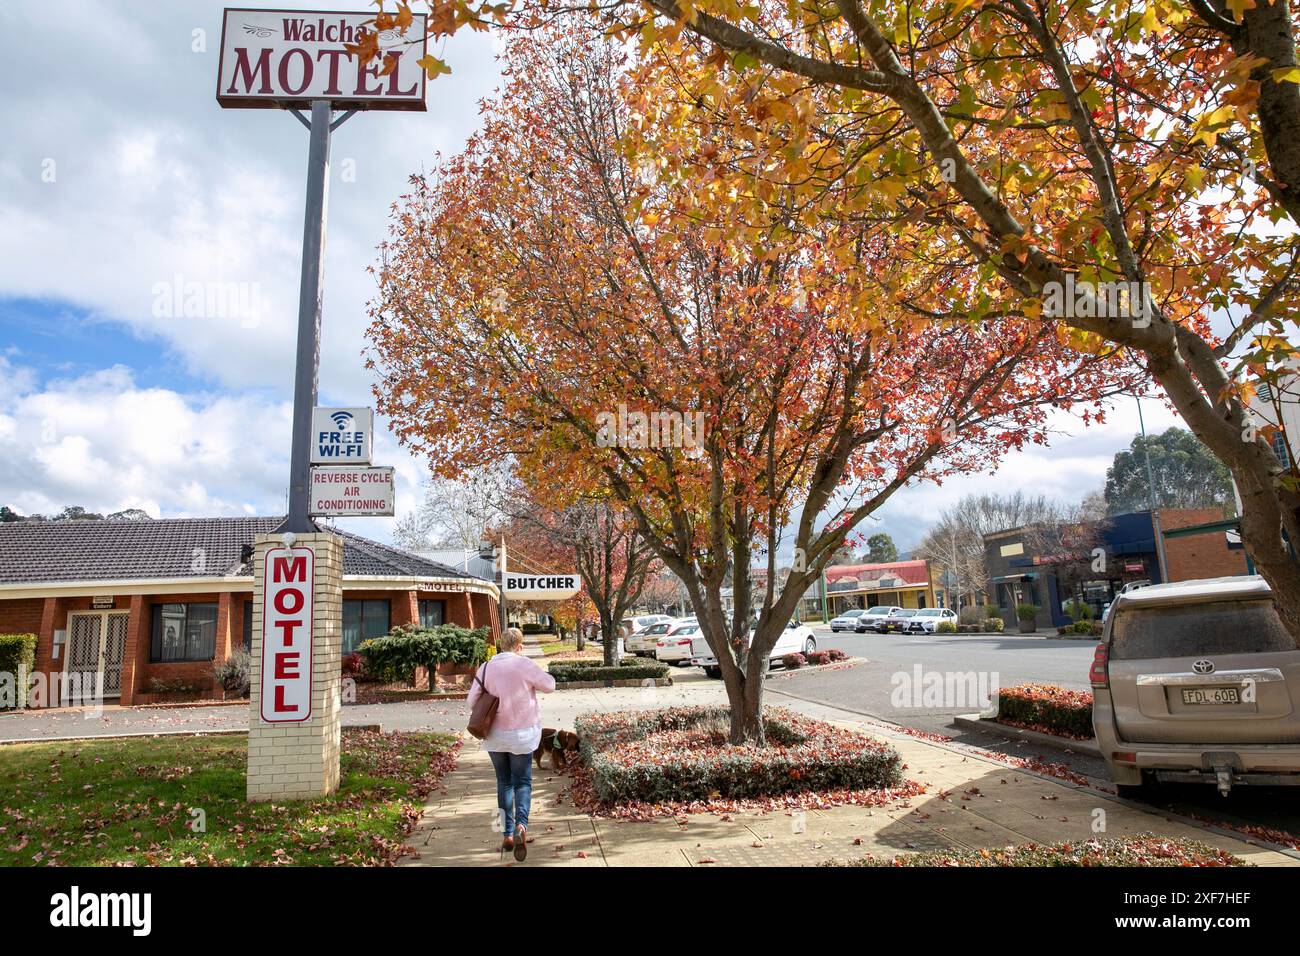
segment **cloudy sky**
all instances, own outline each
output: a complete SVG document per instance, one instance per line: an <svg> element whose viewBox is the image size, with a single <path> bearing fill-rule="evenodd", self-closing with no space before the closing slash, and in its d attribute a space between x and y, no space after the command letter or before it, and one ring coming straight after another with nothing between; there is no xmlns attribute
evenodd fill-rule
<svg viewBox="0 0 1300 956"><path fill-rule="evenodd" d="M149 0L62 3L59 52L42 43L9 43L0 68L0 115L5 133L0 150L0 502L24 513L51 513L73 503L102 513L136 506L156 517L283 513L285 500L307 133L292 117L279 111L220 109L214 99L222 4L203 0L168 5ZM443 50L454 72L430 84L427 113L360 113L336 132L332 149L321 371L321 405L370 405L370 378L360 359L375 246L384 236L390 204L404 191L407 177L458 149L477 122L477 103L499 83L490 36L461 36ZM1009 456L996 474L906 489L863 532L889 531L904 550L917 543L935 513L969 491L1025 489L1070 501L1101 485L1113 454L1131 441L1139 426L1132 399L1115 406L1106 425L1085 429L1064 417L1050 446ZM374 460L398 468L398 513L415 505L423 469L380 425ZM0 6L0 32L12 40L29 29L22 5ZM351 529L384 541L395 519L369 518L343 522ZM1144 402L1148 430L1161 431L1176 421L1158 402ZM194 309L193 290L228 293Z"/></svg>

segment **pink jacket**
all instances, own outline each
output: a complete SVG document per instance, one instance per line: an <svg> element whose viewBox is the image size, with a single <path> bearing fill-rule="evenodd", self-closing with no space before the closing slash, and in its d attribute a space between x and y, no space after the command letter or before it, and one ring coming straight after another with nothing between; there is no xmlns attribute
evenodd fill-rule
<svg viewBox="0 0 1300 956"><path fill-rule="evenodd" d="M555 679L528 658L514 653L498 653L478 669L476 677L481 679L489 692L500 699L493 723L493 731L521 730L541 724L536 692L549 693L555 690ZM467 704L471 708L483 691L478 678L471 683Z"/></svg>

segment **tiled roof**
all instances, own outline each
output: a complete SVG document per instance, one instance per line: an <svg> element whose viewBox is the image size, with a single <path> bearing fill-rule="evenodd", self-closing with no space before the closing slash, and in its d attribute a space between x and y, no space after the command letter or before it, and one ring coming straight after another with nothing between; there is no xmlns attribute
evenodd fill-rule
<svg viewBox="0 0 1300 956"><path fill-rule="evenodd" d="M283 520L277 516L126 521L90 520L0 522L0 585L95 580L142 580L251 574L251 568L241 563L241 551L259 535L273 531ZM334 529L344 540L344 575L473 578L474 576L417 555L352 534Z"/></svg>

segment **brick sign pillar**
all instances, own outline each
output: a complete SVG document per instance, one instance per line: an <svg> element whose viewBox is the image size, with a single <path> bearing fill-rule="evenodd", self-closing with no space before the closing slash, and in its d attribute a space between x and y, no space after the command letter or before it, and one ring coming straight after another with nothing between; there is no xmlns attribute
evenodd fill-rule
<svg viewBox="0 0 1300 956"><path fill-rule="evenodd" d="M314 533L294 535L288 545L281 534L264 535L255 541L251 660L251 706L248 744L247 799L257 801L317 798L331 793L338 788L341 726L342 539L334 534Z"/></svg>

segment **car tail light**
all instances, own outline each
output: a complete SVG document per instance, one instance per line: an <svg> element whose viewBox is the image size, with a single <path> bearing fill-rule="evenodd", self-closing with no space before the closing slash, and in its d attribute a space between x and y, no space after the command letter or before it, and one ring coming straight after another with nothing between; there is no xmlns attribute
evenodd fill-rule
<svg viewBox="0 0 1300 956"><path fill-rule="evenodd" d="M1138 763L1134 752L1114 752L1112 755L1115 762L1119 763L1134 764Z"/></svg>
<svg viewBox="0 0 1300 956"><path fill-rule="evenodd" d="M1099 687L1106 687L1108 683L1107 665L1108 661L1108 644L1101 643L1096 646L1093 660L1090 667L1089 675L1091 685Z"/></svg>
<svg viewBox="0 0 1300 956"><path fill-rule="evenodd" d="M656 642L656 647L661 648L665 647L666 645L664 641L661 640Z"/></svg>

